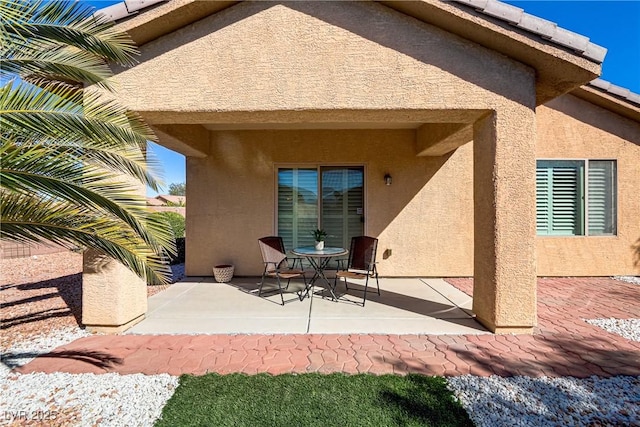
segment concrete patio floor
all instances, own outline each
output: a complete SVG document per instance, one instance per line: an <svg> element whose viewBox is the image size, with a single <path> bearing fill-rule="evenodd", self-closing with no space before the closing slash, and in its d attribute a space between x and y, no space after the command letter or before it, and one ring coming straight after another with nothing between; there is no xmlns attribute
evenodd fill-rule
<svg viewBox="0 0 640 427"><path fill-rule="evenodd" d="M128 331L128 334L329 334L337 333L344 334L487 334L487 330L475 321L471 308L472 298L440 278L380 278L381 296L377 295L375 282L370 282L366 304L362 306L363 282L350 282L350 289L346 290L343 284L339 284L336 290L339 300L333 301L327 297L328 291L316 285L313 295L300 301L296 292L303 288L302 282L292 282L285 294L285 306L280 305L280 295L273 279L265 284L262 298L257 295L260 278L253 277L235 278L228 284L215 283L212 278L197 278L191 277L150 298L148 311L145 319Z"/></svg>

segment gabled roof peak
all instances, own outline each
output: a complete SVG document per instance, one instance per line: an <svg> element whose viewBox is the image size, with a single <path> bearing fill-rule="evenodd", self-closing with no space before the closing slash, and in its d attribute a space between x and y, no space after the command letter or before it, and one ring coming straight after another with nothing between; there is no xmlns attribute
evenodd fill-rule
<svg viewBox="0 0 640 427"><path fill-rule="evenodd" d="M562 28L553 22L525 13L523 9L495 0L426 0L411 2L376 0L382 4L435 25L443 24L442 28L474 41L491 49L498 50L538 70L538 104L542 104L564 92L587 87L592 95L601 94L636 108L640 103L640 95L600 79L589 81L600 74L600 65L608 50L589 41L589 38ZM129 32L139 45L240 2L236 0L125 0L111 6L98 10L94 14L122 24L122 29ZM574 81L558 86L559 78L558 73L548 67L546 60L532 57L542 51L576 65ZM507 38L512 45L505 49ZM579 88L575 83L583 85ZM545 46L552 50L545 50Z"/></svg>
<svg viewBox="0 0 640 427"><path fill-rule="evenodd" d="M590 42L589 38L579 34L560 27L555 23L524 12L523 9L495 0L451 0L472 8L481 13L504 21L526 31L537 35L546 40L570 49L579 54L597 63L602 63L607 52L606 48ZM117 21L128 18L142 10L170 0L125 0L110 6L96 11L96 15L103 16L112 21Z"/></svg>

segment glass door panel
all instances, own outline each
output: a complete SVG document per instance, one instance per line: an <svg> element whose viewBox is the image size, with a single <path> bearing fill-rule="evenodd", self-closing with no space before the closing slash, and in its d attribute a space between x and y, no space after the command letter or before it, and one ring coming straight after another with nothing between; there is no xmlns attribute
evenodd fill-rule
<svg viewBox="0 0 640 427"><path fill-rule="evenodd" d="M313 245L314 241L311 231L318 227L318 172L316 168L289 168L278 170L278 235L282 237L286 248L291 249L296 247Z"/></svg>
<svg viewBox="0 0 640 427"><path fill-rule="evenodd" d="M364 234L364 214L363 167L321 167L321 225L328 234L326 245L349 248L352 237Z"/></svg>

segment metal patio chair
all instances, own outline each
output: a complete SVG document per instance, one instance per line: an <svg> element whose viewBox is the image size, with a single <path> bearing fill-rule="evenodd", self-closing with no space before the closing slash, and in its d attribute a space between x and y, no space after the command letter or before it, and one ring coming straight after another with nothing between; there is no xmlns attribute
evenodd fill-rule
<svg viewBox="0 0 640 427"><path fill-rule="evenodd" d="M377 238L366 236L352 237L349 255L346 269L338 269L334 282L334 289L339 278L344 279L346 289L348 290L348 279L365 279L364 293L362 306L364 307L367 295L368 283L370 277L375 278L376 282L378 295L380 295L379 281L376 266L376 254L378 242Z"/></svg>
<svg viewBox="0 0 640 427"><path fill-rule="evenodd" d="M281 237L277 236L269 236L258 239L264 265L264 268L259 289L258 296L262 296L262 288L267 277L275 278L277 282L279 292L281 297L282 305L286 304L282 291L288 289L291 279L302 277L306 291L307 284L304 270L300 270L294 269L289 266L283 241ZM286 287L282 288L282 280L287 280ZM302 292L298 295L301 300Z"/></svg>

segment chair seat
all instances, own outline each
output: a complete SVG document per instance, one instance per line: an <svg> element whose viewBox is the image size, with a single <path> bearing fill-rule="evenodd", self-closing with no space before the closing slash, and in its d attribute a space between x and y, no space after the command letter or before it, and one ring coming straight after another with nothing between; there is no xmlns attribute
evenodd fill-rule
<svg viewBox="0 0 640 427"><path fill-rule="evenodd" d="M357 279L363 279L367 277L369 275L366 273L357 272L353 271L343 270L341 271L337 271L336 276L340 278Z"/></svg>
<svg viewBox="0 0 640 427"><path fill-rule="evenodd" d="M268 236L258 239L263 261L264 267L263 273L258 291L258 296L262 295L263 286L267 277L276 279L281 300L283 306L285 303L283 291L289 288L290 279L301 278L304 283L305 289L307 289L307 283L303 265L300 259L301 269L295 269L295 265L290 265L287 261L286 251L284 245L282 237L276 236ZM286 286L282 286L282 279L286 280ZM298 292L299 299L302 300L302 292Z"/></svg>
<svg viewBox="0 0 640 427"><path fill-rule="evenodd" d="M281 272L271 271L267 272L267 276L274 277L278 276L281 278L287 279L294 278L299 276L304 275L304 271L291 269L292 270L279 271Z"/></svg>

